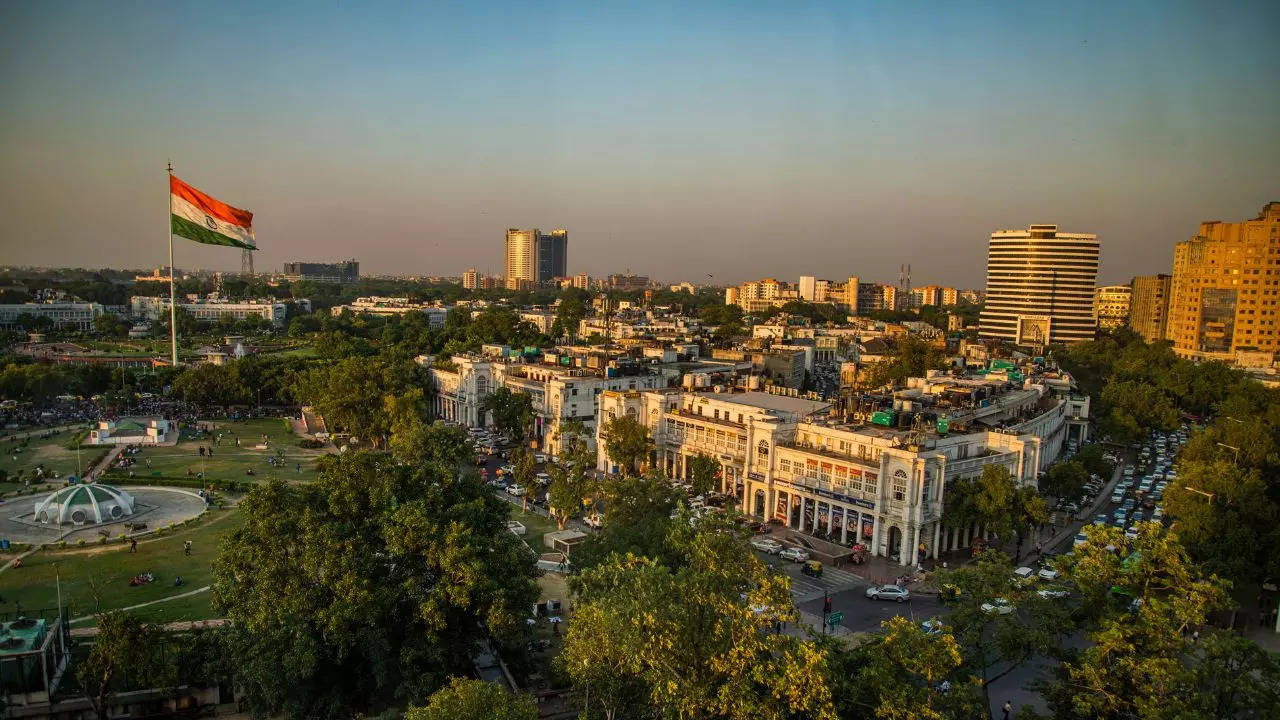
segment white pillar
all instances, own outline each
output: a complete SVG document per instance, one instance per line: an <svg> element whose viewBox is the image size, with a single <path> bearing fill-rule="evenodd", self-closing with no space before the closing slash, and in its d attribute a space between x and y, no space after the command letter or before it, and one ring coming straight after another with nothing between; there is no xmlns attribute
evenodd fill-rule
<svg viewBox="0 0 1280 720"><path fill-rule="evenodd" d="M800 501L799 506L799 529L802 533L805 529L805 513L807 502L806 498L802 495L798 496Z"/></svg>
<svg viewBox="0 0 1280 720"><path fill-rule="evenodd" d="M829 536L833 530L834 526L835 504L829 501L828 502L828 512L827 535Z"/></svg>
<svg viewBox="0 0 1280 720"><path fill-rule="evenodd" d="M904 560L910 557L910 563L904 563L915 567L919 562L919 547L922 527L917 522L912 533L913 539L910 555L903 553Z"/></svg>
<svg viewBox="0 0 1280 720"><path fill-rule="evenodd" d="M930 552L930 557L935 560L939 557L939 547L941 536L941 522L935 522L934 529L932 546Z"/></svg>
<svg viewBox="0 0 1280 720"><path fill-rule="evenodd" d="M872 544L872 555L877 556L881 555L881 535L882 525L879 514L873 515Z"/></svg>
<svg viewBox="0 0 1280 720"><path fill-rule="evenodd" d="M849 509L845 506L842 513L841 543L842 544L847 544L848 524Z"/></svg>
<svg viewBox="0 0 1280 720"><path fill-rule="evenodd" d="M794 498L793 494L789 492L786 496L786 521L788 529L791 529L793 521L793 514L794 508L793 506Z"/></svg>

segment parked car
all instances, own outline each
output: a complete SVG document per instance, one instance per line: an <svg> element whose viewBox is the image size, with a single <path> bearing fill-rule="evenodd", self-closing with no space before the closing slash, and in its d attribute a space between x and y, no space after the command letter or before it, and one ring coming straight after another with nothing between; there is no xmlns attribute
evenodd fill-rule
<svg viewBox="0 0 1280 720"><path fill-rule="evenodd" d="M1016 582L1023 583L1034 580L1035 570L1030 567L1024 566L1014 569L1013 574Z"/></svg>
<svg viewBox="0 0 1280 720"><path fill-rule="evenodd" d="M901 603L911 600L909 590L901 586L889 584L890 585L872 586L868 588L865 594L868 599L877 600L892 600Z"/></svg>
<svg viewBox="0 0 1280 720"><path fill-rule="evenodd" d="M1073 546L1077 546L1085 544L1087 541L1087 537L1084 533L1080 533L1075 536L1073 542Z"/></svg>
<svg viewBox="0 0 1280 720"><path fill-rule="evenodd" d="M929 636L936 636L942 634L944 627L942 621L937 618L933 618L925 620L921 623L921 627L925 634Z"/></svg>
<svg viewBox="0 0 1280 720"><path fill-rule="evenodd" d="M539 453L534 455L535 463L540 464L545 464L547 461L547 455Z"/></svg>
<svg viewBox="0 0 1280 720"><path fill-rule="evenodd" d="M506 492L511 495L516 496L522 496L525 492L525 488L518 484L514 483L506 487Z"/></svg>
<svg viewBox="0 0 1280 720"><path fill-rule="evenodd" d="M1001 615L1007 615L1012 613L1017 608L1004 598L994 598L991 602L981 604L980 609L986 613L993 613Z"/></svg>
<svg viewBox="0 0 1280 720"><path fill-rule="evenodd" d="M1041 579L1049 581L1055 580L1058 575L1058 571L1056 569L1047 567L1039 570L1038 575Z"/></svg>
<svg viewBox="0 0 1280 720"><path fill-rule="evenodd" d="M767 537L758 537L750 540L750 545L757 550L770 554L778 554L784 547L777 541Z"/></svg>
<svg viewBox="0 0 1280 720"><path fill-rule="evenodd" d="M1052 586L1038 590L1037 593L1041 598L1048 599L1061 599L1066 597L1070 594L1064 589L1057 586Z"/></svg>
<svg viewBox="0 0 1280 720"><path fill-rule="evenodd" d="M1106 525L1108 521L1108 516L1105 514L1097 514L1093 522L1094 525Z"/></svg>
<svg viewBox="0 0 1280 720"><path fill-rule="evenodd" d="M809 554L806 550L794 547L789 547L777 553L781 559L797 562L804 562L808 560Z"/></svg>

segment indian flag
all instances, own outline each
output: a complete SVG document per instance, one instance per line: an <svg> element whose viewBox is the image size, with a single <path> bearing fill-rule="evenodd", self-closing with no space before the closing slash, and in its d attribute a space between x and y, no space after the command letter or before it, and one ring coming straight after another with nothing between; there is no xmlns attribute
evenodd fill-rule
<svg viewBox="0 0 1280 720"><path fill-rule="evenodd" d="M204 244L231 246L251 250L257 249L251 226L253 216L251 212L230 206L192 187L171 174L171 228L173 235Z"/></svg>

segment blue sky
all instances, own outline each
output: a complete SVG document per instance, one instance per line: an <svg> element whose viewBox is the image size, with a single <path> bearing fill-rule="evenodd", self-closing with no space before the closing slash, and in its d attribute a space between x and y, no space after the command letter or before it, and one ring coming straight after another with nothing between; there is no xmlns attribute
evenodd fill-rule
<svg viewBox="0 0 1280 720"><path fill-rule="evenodd" d="M1170 269L1173 243L1193 234L1199 220L1251 218L1267 200L1280 200L1280 4L1272 3L475 3L39 3L0 5L0 263L147 266L166 259L164 160L172 158L181 177L224 200L256 211L260 269L296 259L360 258L366 271L455 274L470 266L500 273L503 230L510 226L570 229L570 271L599 274L626 269L668 279L735 281L763 275L896 278L899 263L911 262L914 281L980 286L990 230L1046 222L1101 236L1104 283ZM237 268L235 251L181 245L178 265Z"/></svg>

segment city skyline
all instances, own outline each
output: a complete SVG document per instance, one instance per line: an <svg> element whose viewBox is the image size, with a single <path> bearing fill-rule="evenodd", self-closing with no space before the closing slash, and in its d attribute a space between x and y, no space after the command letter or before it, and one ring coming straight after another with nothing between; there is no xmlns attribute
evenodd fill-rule
<svg viewBox="0 0 1280 720"><path fill-rule="evenodd" d="M1268 37L1280 11L1269 3L1090 5L1057 9L993 4L979 9L822 4L755 8L561 5L412 10L173 5L119 9L75 3L3 8L4 75L11 99L0 119L0 228L7 264L149 266L166 260L159 208L166 159L194 183L256 214L260 269L292 260L358 257L369 274L458 275L469 267L500 274L502 234L507 227L565 227L576 237L568 274L631 271L658 278L731 284L764 276L851 275L891 282L900 263L911 262L920 280L961 287L982 287L985 242L992 231L1046 223L1099 235L1103 285L1170 270L1175 244L1191 236L1202 221L1245 218L1280 192L1280 149L1271 140L1280 121L1280 97L1256 90L1280 76L1280 48ZM178 266L235 270L237 254L182 244ZM531 59L510 36L543 38L553 50ZM192 36L187 29L196 18L208 31Z"/></svg>

